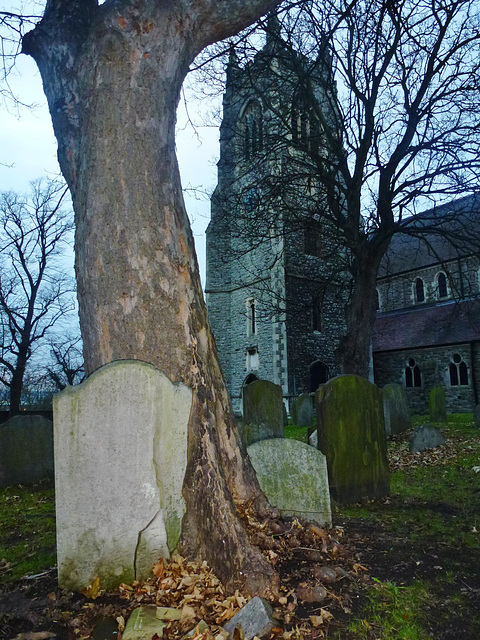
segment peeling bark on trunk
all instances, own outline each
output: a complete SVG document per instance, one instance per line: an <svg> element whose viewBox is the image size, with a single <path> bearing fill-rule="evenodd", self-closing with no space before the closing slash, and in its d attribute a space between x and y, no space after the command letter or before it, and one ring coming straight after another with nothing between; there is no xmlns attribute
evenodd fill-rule
<svg viewBox="0 0 480 640"><path fill-rule="evenodd" d="M112 360L137 359L154 364L173 381L186 383L194 392L188 442L188 465L184 488L187 511L184 519L181 549L190 556L205 557L228 587L245 586L250 592L267 594L278 589L278 576L263 555L249 541L235 505L253 502L262 512L269 506L260 490L252 467L240 443L206 315L191 232L183 203L174 139L175 116L181 85L193 58L207 43L236 31L275 4L272 0L166 3L157 1L106 3L98 8L95 1L50 0L42 22L24 40L24 51L34 57L40 69L58 142L60 166L72 192L76 221L76 268L80 316L87 374Z"/></svg>

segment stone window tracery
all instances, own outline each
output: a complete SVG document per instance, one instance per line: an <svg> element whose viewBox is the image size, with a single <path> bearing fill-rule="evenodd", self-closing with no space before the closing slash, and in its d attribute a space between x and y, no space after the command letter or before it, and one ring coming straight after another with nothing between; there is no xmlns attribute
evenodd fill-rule
<svg viewBox="0 0 480 640"><path fill-rule="evenodd" d="M449 366L450 386L467 386L469 383L468 372L468 368L466 363L461 356L456 352L452 357Z"/></svg>
<svg viewBox="0 0 480 640"><path fill-rule="evenodd" d="M263 139L264 129L262 113L262 108L258 101L252 100L248 104L243 114L243 131L244 151L245 159L249 160L257 153L263 150Z"/></svg>
<svg viewBox="0 0 480 640"><path fill-rule="evenodd" d="M414 358L409 358L406 365L404 373L405 375L405 386L411 388L418 387L422 386L420 369L416 362Z"/></svg>
<svg viewBox="0 0 480 640"><path fill-rule="evenodd" d="M415 300L417 303L424 302L425 300L425 295L424 282L422 278L417 278L415 281L414 286L415 296Z"/></svg>

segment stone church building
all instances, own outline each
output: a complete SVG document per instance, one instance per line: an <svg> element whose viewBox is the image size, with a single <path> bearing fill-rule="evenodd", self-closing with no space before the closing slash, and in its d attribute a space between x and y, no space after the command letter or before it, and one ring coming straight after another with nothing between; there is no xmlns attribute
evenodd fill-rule
<svg viewBox="0 0 480 640"><path fill-rule="evenodd" d="M296 78L308 60L290 49L275 32L276 24L272 18L266 45L246 66L240 67L232 50L229 61L220 137L218 183L211 201L211 221L207 230L207 306L226 382L236 412L241 412L243 387L254 379L268 379L281 386L286 405L301 393L315 391L318 385L341 373L335 359L335 349L345 330L344 313L348 284L344 251L335 240L335 233L316 212L324 205L321 185L314 182L314 173L302 148L326 144L310 107L299 98ZM428 406L428 390L440 383L447 389L449 411L471 411L478 402L480 375L480 308L477 298L480 281L480 261L472 248L455 249L435 235L425 244L404 234L394 238L378 281L378 311L373 340L373 378L380 387L393 381L405 385L414 413L426 413ZM335 87L327 54L309 74L325 118L335 118ZM478 216L480 200L469 198L450 205L458 215Z"/></svg>

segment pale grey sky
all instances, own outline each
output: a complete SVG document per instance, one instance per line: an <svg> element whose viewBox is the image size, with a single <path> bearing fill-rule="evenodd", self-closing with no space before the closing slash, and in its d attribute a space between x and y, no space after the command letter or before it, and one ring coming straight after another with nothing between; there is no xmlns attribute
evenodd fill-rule
<svg viewBox="0 0 480 640"><path fill-rule="evenodd" d="M0 191L13 190L21 192L28 190L29 182L46 174L56 175L59 171L56 155L56 144L39 74L33 59L21 54L18 59L15 71L9 78L11 88L19 100L28 104L36 104L34 108L17 108L12 103L6 106L2 104L0 108ZM216 182L216 171L215 162L218 155L218 128L201 127L196 130L200 140L186 121L185 111L181 103L178 116L177 149L183 186L202 187L211 192ZM205 281L205 230L209 220L210 213L209 200L199 200L191 193L187 192L184 196L194 235L202 280ZM190 116L194 115L199 106L194 102L189 105Z"/></svg>

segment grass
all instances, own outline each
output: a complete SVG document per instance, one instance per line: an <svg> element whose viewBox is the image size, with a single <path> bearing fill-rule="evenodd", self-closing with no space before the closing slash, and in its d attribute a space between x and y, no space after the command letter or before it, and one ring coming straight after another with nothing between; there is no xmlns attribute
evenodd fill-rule
<svg viewBox="0 0 480 640"><path fill-rule="evenodd" d="M427 572L426 561L412 581L404 578L398 583L378 580L366 593L363 607L348 628L348 639L419 640L441 637L438 632L432 636L428 626L456 624L468 628L463 638L480 638L480 622L477 604L472 608L471 600L478 580L478 568L474 566L480 556L480 473L475 473L473 468L480 464L480 431L474 427L472 414L457 414L448 417L448 425L441 428L447 437L446 456L431 453L421 465L416 460L391 474L391 497L387 500L339 507L335 509L337 518L352 519L352 529L357 521L362 521L374 531L376 527L393 546L384 550L385 562L384 574L388 575L388 564L402 561L401 553L395 554L395 545L404 550L406 559L413 554L421 558L424 550L434 559L437 549L441 558L432 562L432 570ZM389 443L389 448L398 456L402 449L407 460L407 442ZM414 420L417 425L427 422L423 416ZM430 610L430 623L426 624L425 610ZM458 452L454 458L449 457L452 451ZM377 568L372 566L373 575Z"/></svg>
<svg viewBox="0 0 480 640"><path fill-rule="evenodd" d="M17 580L26 575L33 575L48 569L56 564L54 501L54 491L52 483L41 483L31 487L16 486L0 490L0 583L7 583Z"/></svg>
<svg viewBox="0 0 480 640"><path fill-rule="evenodd" d="M366 596L366 603L363 610L364 616L350 624L349 631L359 639L382 638L382 640L433 640L432 636L425 636L423 607L430 601L431 595L427 588L422 584L416 583L406 587L400 587L389 582L383 583L377 580L374 586L368 589Z"/></svg>

